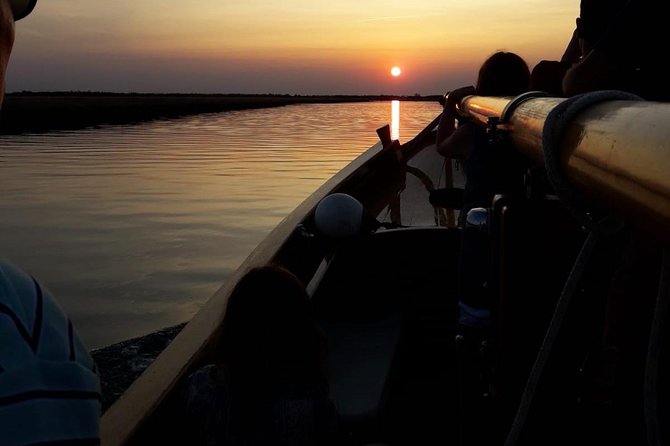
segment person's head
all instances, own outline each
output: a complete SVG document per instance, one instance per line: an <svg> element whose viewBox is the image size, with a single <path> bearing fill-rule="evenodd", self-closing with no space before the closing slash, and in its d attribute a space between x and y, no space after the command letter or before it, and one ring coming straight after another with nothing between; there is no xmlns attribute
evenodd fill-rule
<svg viewBox="0 0 670 446"><path fill-rule="evenodd" d="M476 88L478 94L484 96L515 96L527 91L529 87L530 73L528 65L521 57L514 53L510 52L498 51L485 60L480 68Z"/></svg>
<svg viewBox="0 0 670 446"><path fill-rule="evenodd" d="M563 81L563 90L568 96L596 90L612 89L628 91L639 95L647 100L670 101L670 83L667 82L670 71L662 54L658 52L658 42L663 41L665 29L663 22L665 15L665 3L655 0L581 0L576 32L580 43L582 59L570 68Z"/></svg>
<svg viewBox="0 0 670 446"><path fill-rule="evenodd" d="M565 73L569 67L568 63L560 61L543 60L534 66L531 72L529 84L529 90L546 92L553 95L562 96L562 81Z"/></svg>
<svg viewBox="0 0 670 446"><path fill-rule="evenodd" d="M271 379L294 374L305 374L320 380L325 356L325 339L314 317L310 300L304 285L294 274L279 265L267 265L250 269L239 281L231 293L224 318L219 349L221 364L236 378L242 379L256 377L262 375Z"/></svg>
<svg viewBox="0 0 670 446"><path fill-rule="evenodd" d="M580 0L580 14L576 21L577 36L580 40L583 56L591 50L600 42L619 40L619 33L627 34L635 40L638 26L640 25L634 16L633 6L637 6L635 0ZM621 39L620 44L626 41ZM632 14L633 16L625 17ZM626 26L622 27L625 22Z"/></svg>
<svg viewBox="0 0 670 446"><path fill-rule="evenodd" d="M4 98L5 86L5 77L11 51L14 43L15 27L15 21L19 20L27 16L34 8L37 0L0 0L0 107Z"/></svg>

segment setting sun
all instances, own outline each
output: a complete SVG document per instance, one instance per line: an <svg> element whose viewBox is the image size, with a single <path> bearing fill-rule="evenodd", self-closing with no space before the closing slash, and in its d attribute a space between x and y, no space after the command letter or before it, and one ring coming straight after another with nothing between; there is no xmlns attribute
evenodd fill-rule
<svg viewBox="0 0 670 446"><path fill-rule="evenodd" d="M390 71L392 76L396 77L400 75L401 74L401 70L398 66L394 66Z"/></svg>

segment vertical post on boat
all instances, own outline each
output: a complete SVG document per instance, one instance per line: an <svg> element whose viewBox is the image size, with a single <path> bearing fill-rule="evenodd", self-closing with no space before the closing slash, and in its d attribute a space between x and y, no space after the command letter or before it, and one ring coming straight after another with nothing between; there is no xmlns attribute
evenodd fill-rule
<svg viewBox="0 0 670 446"><path fill-rule="evenodd" d="M444 168L444 174L445 182L443 187L450 188L454 187L453 177L454 161L453 159L445 159ZM451 208L447 208L445 211L446 215L446 222L447 226L452 227L456 226L455 210Z"/></svg>
<svg viewBox="0 0 670 446"><path fill-rule="evenodd" d="M377 129L376 132L381 142L383 147L385 148L391 145L392 142L390 125L387 124Z"/></svg>

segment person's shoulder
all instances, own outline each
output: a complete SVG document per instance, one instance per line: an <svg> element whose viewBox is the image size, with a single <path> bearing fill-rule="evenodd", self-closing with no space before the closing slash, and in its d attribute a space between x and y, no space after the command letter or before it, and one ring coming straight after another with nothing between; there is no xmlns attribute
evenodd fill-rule
<svg viewBox="0 0 670 446"><path fill-rule="evenodd" d="M290 385L283 386L279 393L279 397L277 401L280 406L288 407L292 407L296 410L300 409L307 412L311 412L316 417L327 417L335 416L338 412L335 404L327 391L320 387L314 386L303 386Z"/></svg>
<svg viewBox="0 0 670 446"><path fill-rule="evenodd" d="M0 257L0 299L7 301L18 296L25 294L34 294L35 280L26 272L5 258Z"/></svg>
<svg viewBox="0 0 670 446"><path fill-rule="evenodd" d="M99 423L101 392L97 367L87 348L81 340L68 316L58 305L47 289L42 287L31 275L4 259L0 259L0 347L0 393L2 414L0 418L0 430L11 444L43 444L54 441L64 445L69 440L87 438L91 444L99 441ZM31 423L35 420L50 420L50 423Z"/></svg>
<svg viewBox="0 0 670 446"><path fill-rule="evenodd" d="M188 378L199 379L204 379L204 377L215 377L221 375L223 371L222 367L216 364L206 364L197 369L190 374Z"/></svg>
<svg viewBox="0 0 670 446"><path fill-rule="evenodd" d="M223 371L219 365L209 364L199 368L187 376L180 394L181 401L183 410L187 413L189 417L196 419L207 420L212 415L213 411L217 411L222 410L222 401L226 400L228 395L223 376Z"/></svg>
<svg viewBox="0 0 670 446"><path fill-rule="evenodd" d="M188 389L195 392L206 391L223 386L225 382L225 374L223 369L221 366L214 364L207 364L197 369L188 376L186 381Z"/></svg>

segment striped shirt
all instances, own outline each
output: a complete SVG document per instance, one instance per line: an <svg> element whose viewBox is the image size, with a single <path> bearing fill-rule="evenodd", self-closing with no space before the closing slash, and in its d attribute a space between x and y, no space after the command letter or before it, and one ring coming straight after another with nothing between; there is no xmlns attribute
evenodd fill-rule
<svg viewBox="0 0 670 446"><path fill-rule="evenodd" d="M92 445L99 444L100 382L95 363L77 334L73 324L48 291L32 277L9 263L0 259L0 445L5 446L60 444Z"/></svg>

